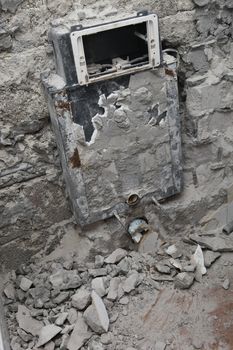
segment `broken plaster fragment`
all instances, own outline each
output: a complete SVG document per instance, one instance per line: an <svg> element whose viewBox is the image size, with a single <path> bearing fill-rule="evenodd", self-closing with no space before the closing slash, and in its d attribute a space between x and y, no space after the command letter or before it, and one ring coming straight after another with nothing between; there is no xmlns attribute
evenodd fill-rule
<svg viewBox="0 0 233 350"><path fill-rule="evenodd" d="M191 258L191 261L194 266L196 266L196 270L197 274L201 274L202 275L206 274L207 271L204 262L204 258L202 250L200 246L201 245L198 245L195 252Z"/></svg>

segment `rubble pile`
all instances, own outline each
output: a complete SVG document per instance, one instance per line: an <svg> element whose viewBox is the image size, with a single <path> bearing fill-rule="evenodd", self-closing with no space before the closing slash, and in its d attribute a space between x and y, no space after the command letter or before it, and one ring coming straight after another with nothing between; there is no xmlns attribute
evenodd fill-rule
<svg viewBox="0 0 233 350"><path fill-rule="evenodd" d="M172 285L176 288L187 289L191 287L195 280L201 283L202 277L206 271L221 255L219 251L225 251L225 245L230 251L231 247L227 242L228 237L190 235L189 238L174 244L162 242L155 252L145 252L145 239L143 243L144 251L129 251L119 248L106 257L97 254L93 262L81 263L75 255L66 259L62 258L48 262L34 262L29 265L21 265L17 271L12 272L4 290L4 301L12 350L30 349L63 350L75 350L82 349L95 350L126 349L130 350L138 349L137 340L130 337L123 339L114 325L120 315L127 315L129 304L147 290L162 290L166 284ZM167 344L159 342L155 348L165 349ZM223 285L224 289L229 289L229 281L225 280ZM149 241L152 235L148 234ZM201 246L205 248L203 252Z"/></svg>

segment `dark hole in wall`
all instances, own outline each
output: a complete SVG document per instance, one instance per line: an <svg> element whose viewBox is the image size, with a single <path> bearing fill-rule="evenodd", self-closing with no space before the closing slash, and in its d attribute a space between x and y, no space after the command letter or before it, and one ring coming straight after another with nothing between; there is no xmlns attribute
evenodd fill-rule
<svg viewBox="0 0 233 350"><path fill-rule="evenodd" d="M96 33L91 35L83 36L83 42L86 61L87 65L95 63L96 64L112 64L112 59L115 58L120 57L123 59L129 59L129 61L134 60L134 59L148 54L148 49L147 42L142 39L135 34L136 32L145 35L147 32L146 23L139 23L139 24L127 26L109 30Z"/></svg>
<svg viewBox="0 0 233 350"><path fill-rule="evenodd" d="M104 113L104 109L99 106L98 103L100 95L104 94L106 96L117 90L122 86L126 89L129 85L130 76L126 75L112 80L108 80L92 84L88 86L80 86L74 91L69 91L69 99L71 102L72 113L74 117L74 122L82 126L84 131L86 141L89 142L91 138L94 131L94 127L92 123L92 119L97 113L102 114Z"/></svg>

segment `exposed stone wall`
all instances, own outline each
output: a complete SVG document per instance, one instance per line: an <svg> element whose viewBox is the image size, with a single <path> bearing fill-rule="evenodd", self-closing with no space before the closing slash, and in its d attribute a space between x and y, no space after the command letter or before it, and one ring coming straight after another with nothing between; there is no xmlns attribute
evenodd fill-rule
<svg viewBox="0 0 233 350"><path fill-rule="evenodd" d="M183 154L185 189L180 197L163 205L171 220L177 223L176 229L180 230L183 224L196 224L206 213L208 209L216 209L227 200L225 189L232 183L233 121L233 62L232 23L233 5L231 0L206 0L126 1L118 0L113 3L108 0L88 1L56 0L0 0L0 174L0 261L14 264L53 242L72 218L65 192L54 137L50 127L49 115L40 80L40 73L54 67L51 47L47 38L47 33L51 23L64 20L68 17L80 20L85 17L101 20L115 14L130 13L144 8L156 12L160 16L161 36L164 46L177 48L180 53L180 65L179 69L182 124Z"/></svg>

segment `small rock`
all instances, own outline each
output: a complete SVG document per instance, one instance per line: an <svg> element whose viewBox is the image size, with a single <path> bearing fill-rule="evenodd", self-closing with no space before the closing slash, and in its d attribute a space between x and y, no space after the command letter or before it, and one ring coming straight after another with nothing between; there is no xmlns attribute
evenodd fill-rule
<svg viewBox="0 0 233 350"><path fill-rule="evenodd" d="M129 293L136 288L139 278L139 275L137 271L134 271L124 282L122 286L122 287L124 291L124 292Z"/></svg>
<svg viewBox="0 0 233 350"><path fill-rule="evenodd" d="M230 286L230 282L228 278L226 278L223 283L222 286L225 290L228 290Z"/></svg>
<svg viewBox="0 0 233 350"><path fill-rule="evenodd" d="M107 274L108 273L106 268L101 268L97 269L89 269L88 271L90 275L90 276L95 277L106 276Z"/></svg>
<svg viewBox="0 0 233 350"><path fill-rule="evenodd" d="M4 289L4 293L8 299L14 300L15 298L16 292L13 284L12 283L8 283Z"/></svg>
<svg viewBox="0 0 233 350"><path fill-rule="evenodd" d="M68 316L68 312L63 312L59 314L55 322L56 325L58 326L62 326L66 320Z"/></svg>
<svg viewBox="0 0 233 350"><path fill-rule="evenodd" d="M114 277L116 278L111 279L110 283L109 290L107 297L107 299L114 301L117 299L118 293L118 288L121 281L122 280L118 277Z"/></svg>
<svg viewBox="0 0 233 350"><path fill-rule="evenodd" d="M121 260L117 266L118 270L120 274L127 275L131 268L130 263L130 258L126 257L125 258Z"/></svg>
<svg viewBox="0 0 233 350"><path fill-rule="evenodd" d="M54 299L53 297L53 301L54 303L59 305L60 304L68 300L70 296L69 292L63 292L59 293Z"/></svg>
<svg viewBox="0 0 233 350"><path fill-rule="evenodd" d="M27 292L31 287L33 283L32 281L25 277L22 277L20 284L21 291L22 290L25 292Z"/></svg>
<svg viewBox="0 0 233 350"><path fill-rule="evenodd" d="M204 258L205 266L208 267L209 267L222 255L218 252L217 252L208 251L204 252Z"/></svg>
<svg viewBox="0 0 233 350"><path fill-rule="evenodd" d="M103 345L100 343L94 340L89 344L88 345L88 350L104 350Z"/></svg>
<svg viewBox="0 0 233 350"><path fill-rule="evenodd" d="M122 315L125 316L129 315L128 314L128 312L126 308L125 307L122 311Z"/></svg>
<svg viewBox="0 0 233 350"><path fill-rule="evenodd" d="M178 270L182 271L182 266L179 260L177 260L172 258L170 259L169 260L170 264Z"/></svg>
<svg viewBox="0 0 233 350"><path fill-rule="evenodd" d="M183 289L187 289L190 288L193 283L194 279L194 275L193 274L185 273L187 272L183 272L178 274L177 275L174 280L175 286L177 288Z"/></svg>
<svg viewBox="0 0 233 350"><path fill-rule="evenodd" d="M15 13L18 7L23 1L24 0L0 0L0 3L2 7L3 12L4 11L9 11L11 13Z"/></svg>
<svg viewBox="0 0 233 350"><path fill-rule="evenodd" d="M94 279L93 278L91 285L93 290L95 290L100 297L104 297L102 296L106 295L106 291L103 278L102 277L98 277Z"/></svg>
<svg viewBox="0 0 233 350"><path fill-rule="evenodd" d="M173 258L175 259L181 257L182 255L182 254L176 246L177 245L172 245L168 247L165 251L165 252Z"/></svg>
<svg viewBox="0 0 233 350"><path fill-rule="evenodd" d="M73 266L73 261L71 258L70 260L66 260L63 264L64 269L69 270L71 270Z"/></svg>
<svg viewBox="0 0 233 350"><path fill-rule="evenodd" d="M170 267L169 267L165 265L163 265L159 263L158 262L155 266L158 272L166 274L170 274L171 272L171 271Z"/></svg>
<svg viewBox="0 0 233 350"><path fill-rule="evenodd" d="M61 332L62 328L54 325L47 325L42 328L40 332L38 342L36 346L39 347L47 343L52 339L58 334Z"/></svg>
<svg viewBox="0 0 233 350"><path fill-rule="evenodd" d="M105 345L111 344L112 342L112 336L111 332L103 334L102 333L100 340L101 338L101 343Z"/></svg>
<svg viewBox="0 0 233 350"><path fill-rule="evenodd" d="M19 329L18 327L17 332L19 336L23 341L28 343L29 342L32 340L32 336L33 335L29 334L20 328Z"/></svg>
<svg viewBox="0 0 233 350"><path fill-rule="evenodd" d="M194 272L196 268L195 266L191 265L188 265L184 266L182 270L185 272Z"/></svg>
<svg viewBox="0 0 233 350"><path fill-rule="evenodd" d="M76 309L72 308L68 311L68 316L67 318L69 322L71 325L75 323L78 317L78 313L77 313Z"/></svg>
<svg viewBox="0 0 233 350"><path fill-rule="evenodd" d="M119 302L121 305L127 305L129 302L129 298L128 297L124 297L120 299Z"/></svg>
<svg viewBox="0 0 233 350"><path fill-rule="evenodd" d="M119 262L121 260L127 255L127 251L121 248L116 249L111 255L110 255L105 259L105 263L110 264L115 264Z"/></svg>
<svg viewBox="0 0 233 350"><path fill-rule="evenodd" d="M97 268L101 268L103 266L104 262L104 257L100 255L96 255L95 258L95 267Z"/></svg>
<svg viewBox="0 0 233 350"><path fill-rule="evenodd" d="M83 310L84 309L90 304L91 300L91 293L86 290L79 290L77 293L72 296L72 298L71 303L73 307L79 310Z"/></svg>
<svg viewBox="0 0 233 350"><path fill-rule="evenodd" d="M20 305L18 307L18 311L16 315L16 318L20 328L24 330L26 332L31 334L35 336L38 335L43 326L43 323L39 321L32 318L30 314L30 310L25 307L26 306Z"/></svg>
<svg viewBox="0 0 233 350"><path fill-rule="evenodd" d="M99 296L95 291L92 291L92 305L88 307L84 313L84 318L86 322L90 327L92 330L99 334L101 334L108 331L109 323L109 318L104 304L102 300Z"/></svg>
<svg viewBox="0 0 233 350"><path fill-rule="evenodd" d="M61 334L69 334L74 328L74 324L70 325L66 325L61 332Z"/></svg>
<svg viewBox="0 0 233 350"><path fill-rule="evenodd" d="M117 318L118 320L119 314L118 312L114 312L111 316L110 319L110 323L112 323L116 322Z"/></svg>
<svg viewBox="0 0 233 350"><path fill-rule="evenodd" d="M73 330L67 345L67 349L70 350L76 350L80 349L91 336L92 335L91 332L88 331L88 327L87 325L84 321L83 317L81 313L78 313L78 318L76 322Z"/></svg>

